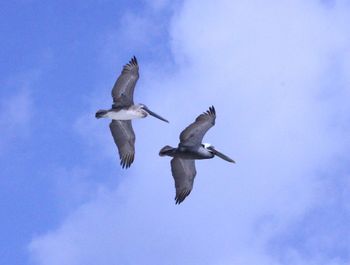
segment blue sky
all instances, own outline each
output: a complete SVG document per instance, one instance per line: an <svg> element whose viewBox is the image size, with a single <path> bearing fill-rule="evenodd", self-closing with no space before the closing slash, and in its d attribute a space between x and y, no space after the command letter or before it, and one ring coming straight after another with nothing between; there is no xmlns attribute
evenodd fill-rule
<svg viewBox="0 0 350 265"><path fill-rule="evenodd" d="M1 204L0 247L0 264L61 264L152 264L183 264L313 264L342 265L350 262L350 236L348 226L350 221L349 140L350 53L349 4L345 1L224 1L181 1L175 4L168 0L140 1L49 1L23 0L1 3L0 125ZM146 104L171 121L168 125L151 118L135 121L137 159L129 170L120 170L116 150L108 128L108 121L95 120L94 111L111 105L110 90L122 67L134 54L139 60L141 76L135 94L135 100ZM205 139L235 159L238 163L233 166L218 159L198 162L194 189L190 197L180 206L173 205L174 187L168 159L158 157L158 150L166 144L176 145L180 131L211 105L215 105L218 115L215 127L210 130Z"/></svg>

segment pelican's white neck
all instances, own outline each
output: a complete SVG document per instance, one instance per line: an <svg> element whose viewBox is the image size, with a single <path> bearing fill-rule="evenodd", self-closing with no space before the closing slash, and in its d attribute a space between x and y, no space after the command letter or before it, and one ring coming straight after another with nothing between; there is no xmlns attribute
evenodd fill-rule
<svg viewBox="0 0 350 265"><path fill-rule="evenodd" d="M203 147L207 149L212 146L210 143L203 143Z"/></svg>

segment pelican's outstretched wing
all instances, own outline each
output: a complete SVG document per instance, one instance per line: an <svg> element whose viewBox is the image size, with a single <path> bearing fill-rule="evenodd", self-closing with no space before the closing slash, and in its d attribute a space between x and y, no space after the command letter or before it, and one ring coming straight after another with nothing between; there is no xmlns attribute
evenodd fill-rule
<svg viewBox="0 0 350 265"><path fill-rule="evenodd" d="M123 69L120 75L116 81L113 87L112 91L112 95L114 103L113 105L120 106L127 106L133 104L133 95L135 86L137 81L139 77L139 67L135 55L129 62L128 64L124 65Z"/></svg>
<svg viewBox="0 0 350 265"><path fill-rule="evenodd" d="M195 160L189 159L184 159L176 157L171 160L171 168L173 177L175 181L176 194L175 198L176 204L180 204L190 193L192 189L193 185L194 179L196 175Z"/></svg>
<svg viewBox="0 0 350 265"><path fill-rule="evenodd" d="M127 168L131 165L134 160L135 152L135 135L132 127L131 120L112 120L109 126L113 137L119 151L120 160L120 164L123 168Z"/></svg>
<svg viewBox="0 0 350 265"><path fill-rule="evenodd" d="M198 116L195 121L186 128L182 132L180 135L180 145L185 146L196 146L200 145L205 134L209 129L215 125L216 114L214 106L213 106L209 108L209 110Z"/></svg>

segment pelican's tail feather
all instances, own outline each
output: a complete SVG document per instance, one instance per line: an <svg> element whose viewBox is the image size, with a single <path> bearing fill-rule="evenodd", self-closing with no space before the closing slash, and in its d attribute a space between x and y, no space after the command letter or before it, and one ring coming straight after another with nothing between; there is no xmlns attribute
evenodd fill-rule
<svg viewBox="0 0 350 265"><path fill-rule="evenodd" d="M176 148L174 148L168 145L165 146L160 150L159 155L162 156L174 156L175 152L176 152Z"/></svg>
<svg viewBox="0 0 350 265"><path fill-rule="evenodd" d="M102 118L109 112L106 110L98 110L95 115L96 118Z"/></svg>

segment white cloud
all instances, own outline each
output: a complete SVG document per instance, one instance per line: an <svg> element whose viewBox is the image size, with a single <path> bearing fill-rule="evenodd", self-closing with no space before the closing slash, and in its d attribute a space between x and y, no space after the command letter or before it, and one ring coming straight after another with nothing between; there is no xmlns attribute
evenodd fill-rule
<svg viewBox="0 0 350 265"><path fill-rule="evenodd" d="M33 259L39 264L51 265L60 264L229 264L346 264L345 257L332 252L324 255L314 252L307 256L303 255L301 243L282 242L278 251L271 250L271 244L278 237L288 232L292 224L296 224L316 207L322 207L329 193L325 191L326 183L340 180L343 176L332 173L329 169L341 166L337 161L346 157L345 148L349 147L349 127L343 124L350 119L348 108L342 107L349 95L349 80L346 63L349 31L346 14L350 11L343 3L329 7L317 2L294 1L236 2L222 0L214 1L186 1L174 17L170 29L173 56L177 71L171 73L162 64L156 68L154 63L142 65L142 76L137 91L146 91L141 100L170 120L170 126L150 119L133 122L137 136L137 156L132 171L127 171L121 176L124 180L114 191L101 191L97 198L82 205L64 221L59 228L33 240L30 246ZM168 159L157 157L158 150L165 144L176 145L180 131L211 104L217 107L217 125L207 134L205 141L210 142L237 161L237 165L233 166L219 159L198 162L194 191L181 206L174 206L172 199L174 191ZM144 34L152 33L152 27L146 27ZM336 64L338 71L331 68ZM315 225L321 224L316 218Z"/></svg>
<svg viewBox="0 0 350 265"><path fill-rule="evenodd" d="M13 129L19 126L27 125L31 117L31 111L30 113L31 104L30 95L28 89L22 89L14 94L10 95L5 99L2 100L1 109L2 116L1 119L2 126L1 127L9 129L9 127Z"/></svg>

